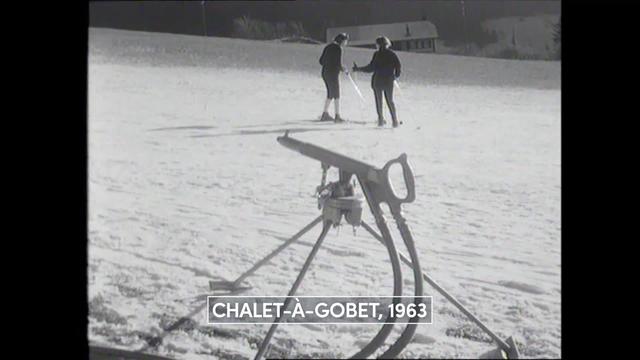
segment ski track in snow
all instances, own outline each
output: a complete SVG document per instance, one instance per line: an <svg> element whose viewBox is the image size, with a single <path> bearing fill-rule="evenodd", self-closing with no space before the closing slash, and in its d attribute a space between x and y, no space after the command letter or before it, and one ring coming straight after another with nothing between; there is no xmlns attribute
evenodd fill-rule
<svg viewBox="0 0 640 360"><path fill-rule="evenodd" d="M209 279L232 280L319 215L312 193L322 177L319 163L278 145L275 138L290 129L293 136L378 166L406 151L416 176L416 202L403 206L426 271L502 336L516 335L524 357L560 357L560 112L559 63L463 59L470 67L477 62L482 69L470 69L469 82L461 85L422 81L404 82L396 101L404 126L382 132L374 126L375 114L368 76L359 73L356 80L368 103L365 108L346 79L342 82L342 113L349 119L369 124L329 124L317 122L325 90L317 70L281 69L271 62L290 56L283 49L293 49L306 62L315 64L319 48L307 45L284 45L235 40L91 29L90 34L89 81L89 257L90 341L133 350L146 346L145 338L160 334L163 325L192 311L207 292ZM332 229L300 288L299 295L391 295L392 272L383 247L360 228L354 238L351 228L344 225L339 233ZM194 325L171 332L154 352L183 359L251 359L268 327L259 325L206 327L203 312L194 317ZM426 295L434 295L434 325L420 325L416 337L401 355L408 357L474 357L493 348L486 337L425 283ZM353 354L379 330L373 326L281 325L273 340L275 356L342 357ZM319 232L317 227L247 280L254 286L246 295L281 295L287 292ZM481 81L471 75L503 66L507 74L531 72L533 87L494 78L495 86L477 86ZM421 70L434 77L429 61L442 65L439 55L399 54L409 73ZM216 57L206 57L209 48L232 57L245 66L216 66ZM346 49L364 63L370 51ZM246 63L261 57L267 70ZM396 228L391 228L400 250L404 249ZM374 225L371 214L365 210L364 220ZM405 278L412 278L405 266ZM387 341L397 338L399 329Z"/></svg>

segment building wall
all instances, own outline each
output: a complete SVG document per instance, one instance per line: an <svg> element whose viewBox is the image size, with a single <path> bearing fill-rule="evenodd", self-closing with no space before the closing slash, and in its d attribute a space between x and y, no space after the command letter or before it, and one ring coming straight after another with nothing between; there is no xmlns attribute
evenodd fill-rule
<svg viewBox="0 0 640 360"><path fill-rule="evenodd" d="M398 51L420 52L429 53L436 53L436 39L431 39L427 38L425 39L401 40L392 41L391 49ZM355 47L368 48L375 49L377 45L373 44L368 44L354 45Z"/></svg>
<svg viewBox="0 0 640 360"><path fill-rule="evenodd" d="M392 41L392 49L401 51L422 52L435 52L435 39L429 38L424 39L406 40L402 40Z"/></svg>
<svg viewBox="0 0 640 360"><path fill-rule="evenodd" d="M438 34L436 26L432 23L428 21L409 21L405 22L389 23L365 25L357 25L342 27L336 27L328 28L326 32L326 38L327 42L331 41L337 34L344 32L350 34L350 42L354 45L368 44L375 41L375 39L381 35L384 35L393 40L431 38L437 38Z"/></svg>

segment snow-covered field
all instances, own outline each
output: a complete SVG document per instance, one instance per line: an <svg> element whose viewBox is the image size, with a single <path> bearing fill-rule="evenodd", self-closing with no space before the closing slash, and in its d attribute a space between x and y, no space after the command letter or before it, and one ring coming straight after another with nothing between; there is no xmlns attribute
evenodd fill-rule
<svg viewBox="0 0 640 360"><path fill-rule="evenodd" d="M320 163L280 146L275 139L287 129L298 139L319 145L378 166L406 151L416 176L417 201L403 206L426 271L500 334L516 336L524 357L557 357L561 355L560 212L560 63L519 61L398 53L403 64L402 91L397 96L397 107L405 125L397 129L377 129L368 75L356 74L367 104L362 104L346 79L342 79L342 116L365 124L328 124L311 121L319 117L325 92L317 62L321 46L91 29L89 61L89 260L90 342L128 349L140 349L165 326L197 308L209 292L209 279L233 279L319 214L312 194L321 177ZM346 224L341 231L331 230L298 293L302 295L392 295L391 272L385 249L361 228L355 236ZM268 325L205 326L204 311L172 333L153 352L181 359L252 359ZM427 295L434 295L434 325L421 325L414 340L401 355L408 357L473 357L494 348L486 336L425 283ZM379 330L376 326L282 325L273 339L273 356L304 357L345 357L354 353ZM246 295L285 295L320 230L316 228L249 279L253 287ZM367 64L371 50L347 48L344 63ZM410 287L413 279L405 269L406 286ZM367 209L363 219L375 224ZM396 230L393 234L400 248L404 249Z"/></svg>

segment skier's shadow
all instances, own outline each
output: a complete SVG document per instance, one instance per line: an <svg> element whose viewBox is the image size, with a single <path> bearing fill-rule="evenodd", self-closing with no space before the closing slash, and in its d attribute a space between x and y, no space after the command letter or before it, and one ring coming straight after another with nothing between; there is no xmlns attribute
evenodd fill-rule
<svg viewBox="0 0 640 360"><path fill-rule="evenodd" d="M264 130L241 130L228 133L210 134L205 134L193 135L189 137L196 138L205 138L214 137L233 136L255 135L274 134L281 134L288 130L291 134L307 132L338 131L353 131L358 130L360 131L364 129L352 128L334 128L329 127L325 128L283 128Z"/></svg>
<svg viewBox="0 0 640 360"><path fill-rule="evenodd" d="M177 130L207 130L214 129L218 128L214 126L196 125L193 125L191 126L185 126L171 127L167 127L150 129L147 131L158 131Z"/></svg>
<svg viewBox="0 0 640 360"><path fill-rule="evenodd" d="M315 120L303 120L299 121L290 121L286 122L269 124L244 125L235 127L235 128L240 129L253 128L266 127L288 125L334 125L334 122ZM188 126L165 127L149 129L148 131L156 132L157 131L186 130L210 130L219 128L215 126L199 125L192 125Z"/></svg>
<svg viewBox="0 0 640 360"><path fill-rule="evenodd" d="M261 124L241 126L236 127L238 130L227 133L207 134L197 134L189 137L196 138L218 137L227 136L259 135L270 134L281 134L288 130L291 134L307 132L330 131L352 131L371 130L375 128L363 128L362 125L368 124L364 122L353 122L337 123L330 121L322 121L315 119L309 120L287 121L287 122L272 124ZM307 125L310 127L299 127L271 128L275 126L282 126L285 125ZM263 128L261 129L251 130L251 128ZM359 125L354 128L353 125Z"/></svg>
<svg viewBox="0 0 640 360"><path fill-rule="evenodd" d="M317 131L344 131L363 130L369 128L361 128L369 123L364 122L350 121L343 123L336 123L332 121L321 121L317 119L306 119L304 120L288 121L280 123L272 123L249 125L245 125L234 127L235 131L224 133L208 133L191 135L190 137L194 138L249 135L276 134L283 133L286 129L293 133L297 133ZM186 126L166 127L150 129L147 131L156 131L188 130L205 131L219 128L215 126L197 125ZM288 126L289 125L309 126L310 127L281 128L273 129L272 127ZM263 129L250 130L253 128L261 128ZM352 125L360 125L357 127L352 127Z"/></svg>
<svg viewBox="0 0 640 360"><path fill-rule="evenodd" d="M312 119L308 120L304 120L290 121L279 123L248 125L240 126L237 128L248 128L267 127L271 126L294 125L310 125L329 126L333 125L334 126L339 126L343 124L352 125L352 124L359 125L365 125L368 123L364 122L355 121L351 121L344 123L336 123L332 121L323 121L316 119Z"/></svg>

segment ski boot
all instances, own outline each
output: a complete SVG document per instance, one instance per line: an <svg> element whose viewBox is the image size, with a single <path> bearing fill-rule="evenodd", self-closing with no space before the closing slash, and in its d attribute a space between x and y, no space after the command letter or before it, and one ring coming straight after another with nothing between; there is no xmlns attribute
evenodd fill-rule
<svg viewBox="0 0 640 360"><path fill-rule="evenodd" d="M320 121L334 121L334 117L333 119L327 112L323 112L321 116Z"/></svg>
<svg viewBox="0 0 640 360"><path fill-rule="evenodd" d="M382 126L386 125L386 120L382 119L378 119L378 127L384 127Z"/></svg>
<svg viewBox="0 0 640 360"><path fill-rule="evenodd" d="M336 114L334 121L336 123L340 123L348 121L346 120L342 118L341 118L339 114Z"/></svg>

